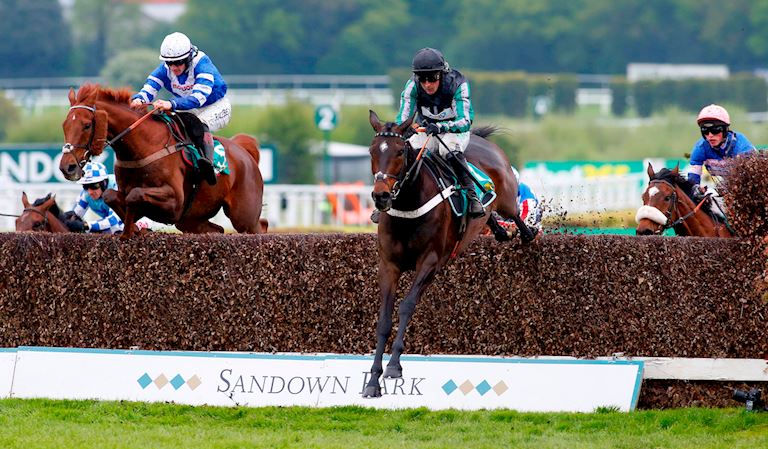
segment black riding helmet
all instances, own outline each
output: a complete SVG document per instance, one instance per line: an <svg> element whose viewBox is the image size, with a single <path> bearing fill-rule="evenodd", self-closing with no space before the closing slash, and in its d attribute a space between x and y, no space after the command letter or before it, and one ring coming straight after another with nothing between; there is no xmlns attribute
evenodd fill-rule
<svg viewBox="0 0 768 449"><path fill-rule="evenodd" d="M412 64L412 70L414 73L443 71L447 70L448 66L441 52L435 49L427 47L420 50L414 56Z"/></svg>

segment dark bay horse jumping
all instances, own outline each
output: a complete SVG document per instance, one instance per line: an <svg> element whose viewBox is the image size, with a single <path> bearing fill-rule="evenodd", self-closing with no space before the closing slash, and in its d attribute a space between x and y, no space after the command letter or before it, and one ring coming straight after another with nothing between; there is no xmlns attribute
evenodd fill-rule
<svg viewBox="0 0 768 449"><path fill-rule="evenodd" d="M49 193L46 197L35 200L31 205L26 194L22 192L22 202L24 209L20 216L15 220L15 231L20 232L30 231L43 232L63 233L70 232L84 232L84 225L82 219L73 213L69 215L62 213L55 200L55 196Z"/></svg>
<svg viewBox="0 0 768 449"><path fill-rule="evenodd" d="M636 215L637 226L636 235L658 235L671 228L680 236L721 237L730 237L734 236L724 219L716 216L712 209L714 200L709 197L702 200L693 199L693 183L685 179L679 172L679 166L673 169L663 168L658 172L654 172L653 167L649 164L647 172L649 177L649 184L642 196L644 205L639 208Z"/></svg>
<svg viewBox="0 0 768 449"><path fill-rule="evenodd" d="M404 348L404 338L408 324L424 291L433 281L436 274L451 258L461 253L492 219L490 212L494 210L504 217L512 218L517 225L524 244L533 240L534 234L519 217L517 198L517 182L508 160L499 147L483 138L491 134L492 129L482 128L472 134L466 153L467 160L485 172L494 182L497 196L487 209L486 218L470 220L463 229L461 218L455 216L448 201L440 201L441 187L416 158L419 149L412 149L407 139L413 132L412 126L413 117L400 125L389 122L383 124L374 112L370 110L369 119L376 134L369 148L374 176L373 198L377 209L381 211L378 227L379 279L381 300L376 331L377 339L375 355L370 378L363 392L364 397L381 397L380 375L390 379L402 377L400 358ZM392 355L384 372L382 368L383 353L392 329L392 317L399 280L403 271L416 270L413 284L399 307L399 324L396 336L392 344ZM430 210L424 205L438 201Z"/></svg>
<svg viewBox="0 0 768 449"><path fill-rule="evenodd" d="M158 119L140 121L147 111L146 107L136 110L129 107L131 92L126 89L107 89L94 84L84 84L77 93L70 89L69 98L71 106L63 125L65 143L59 169L68 180L78 180L82 175L82 167L91 156L99 155L108 143L114 149L116 158L115 171L119 191L107 190L104 194L104 200L124 221L126 230L123 234L123 239L134 235L134 223L143 217L167 224L174 224L180 231L193 233L224 232L222 227L209 221L222 208L236 230L242 233L258 233L266 231L267 221L259 218L262 210L263 180L258 166L259 158L258 142L251 136L239 134L230 139L215 137L224 146L230 173L219 175L216 185L209 185L199 180L183 159L183 143L169 124Z"/></svg>

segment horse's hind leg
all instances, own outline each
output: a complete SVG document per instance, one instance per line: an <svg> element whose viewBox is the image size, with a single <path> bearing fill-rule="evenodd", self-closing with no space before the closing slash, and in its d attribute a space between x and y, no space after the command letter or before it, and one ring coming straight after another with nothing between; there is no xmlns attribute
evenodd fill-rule
<svg viewBox="0 0 768 449"><path fill-rule="evenodd" d="M207 233L224 233L224 228L207 220L198 220L186 219L178 222L175 226L184 233L194 233L198 234Z"/></svg>
<svg viewBox="0 0 768 449"><path fill-rule="evenodd" d="M530 228L517 214L512 216L512 220L513 219L520 233L521 240L523 244L528 244L534 240L538 230Z"/></svg>
<svg viewBox="0 0 768 449"><path fill-rule="evenodd" d="M381 397L381 390L379 379L383 373L382 362L384 349L387 341L391 333L392 325L392 316L397 288L401 272L397 267L392 264L381 261L379 264L379 281L381 293L381 302L376 330L377 340L374 362L370 372L370 376L363 393L363 397Z"/></svg>
<svg viewBox="0 0 768 449"><path fill-rule="evenodd" d="M399 306L399 322L397 334L392 346L392 355L384 373L384 378L398 378L402 377L402 368L400 362L400 357L404 350L404 337L406 329L424 290L432 283L438 267L439 259L437 253L431 252L417 265L416 272L416 276L410 290Z"/></svg>

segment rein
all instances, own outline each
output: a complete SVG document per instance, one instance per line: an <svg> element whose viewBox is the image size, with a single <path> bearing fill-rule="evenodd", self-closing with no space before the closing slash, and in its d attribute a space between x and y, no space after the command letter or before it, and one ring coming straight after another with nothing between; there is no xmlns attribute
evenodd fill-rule
<svg viewBox="0 0 768 449"><path fill-rule="evenodd" d="M665 180L655 180L650 183L663 183L670 186L673 190L672 197L669 208L666 214L667 218L667 222L663 224L660 233L668 229L673 228L678 225L682 224L689 218L699 211L706 201L710 199L712 195L711 193L706 194L704 198L689 212L685 215L681 215L678 208L677 187L671 183ZM673 208L679 217L677 220L670 222Z"/></svg>

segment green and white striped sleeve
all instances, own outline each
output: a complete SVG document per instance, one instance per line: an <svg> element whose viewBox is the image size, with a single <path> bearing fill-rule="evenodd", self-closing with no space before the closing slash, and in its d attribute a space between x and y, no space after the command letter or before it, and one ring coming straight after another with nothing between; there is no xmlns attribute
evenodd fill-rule
<svg viewBox="0 0 768 449"><path fill-rule="evenodd" d="M413 115L416 109L416 99L417 97L416 86L413 80L409 79L406 83L403 92L401 93L400 108L395 121L398 125L406 121Z"/></svg>
<svg viewBox="0 0 768 449"><path fill-rule="evenodd" d="M474 114L471 102L469 84L465 81L457 89L453 99L456 108L457 114L456 120L450 121L444 121L440 122L440 127L448 132L455 133L469 132L474 118Z"/></svg>

